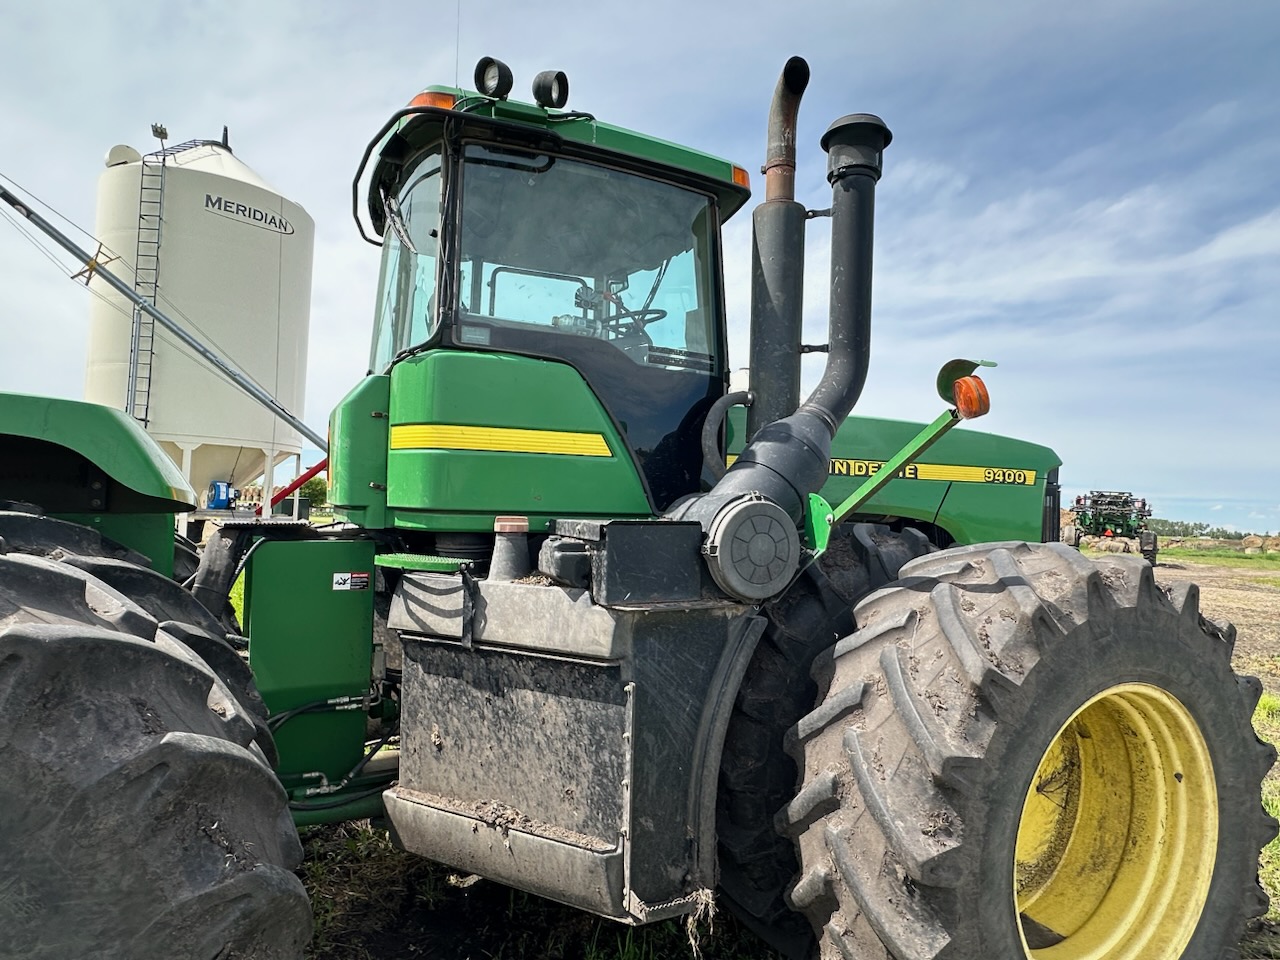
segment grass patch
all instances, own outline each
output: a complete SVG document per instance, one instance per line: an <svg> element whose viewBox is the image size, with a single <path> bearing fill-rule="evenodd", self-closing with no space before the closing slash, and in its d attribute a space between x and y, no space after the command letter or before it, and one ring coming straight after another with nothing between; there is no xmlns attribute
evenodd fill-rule
<svg viewBox="0 0 1280 960"><path fill-rule="evenodd" d="M1242 960L1275 960L1280 957L1279 949L1274 938L1265 932L1260 934L1246 936L1241 942Z"/></svg>
<svg viewBox="0 0 1280 960"><path fill-rule="evenodd" d="M245 588L243 572L233 583L229 593L229 600L234 610L238 622L243 626L244 622L244 590Z"/></svg>
<svg viewBox="0 0 1280 960"><path fill-rule="evenodd" d="M1221 561L1228 560L1234 565L1245 566L1260 570L1280 570L1280 554L1272 553L1247 554L1242 551L1219 547L1211 548L1176 547L1168 548L1160 547L1159 552L1159 559L1173 559L1214 563L1221 565Z"/></svg>
<svg viewBox="0 0 1280 960"><path fill-rule="evenodd" d="M1274 745L1280 743L1280 696L1265 690L1259 699L1252 718L1253 725L1258 737ZM1267 790L1273 788L1277 791L1276 795L1272 798L1272 802L1280 804L1280 779L1269 778L1264 781L1263 803L1274 816L1280 817L1269 805ZM1280 882L1267 887L1275 901L1280 896ZM1275 879L1280 880L1280 872ZM1273 902L1273 910L1277 907Z"/></svg>
<svg viewBox="0 0 1280 960"><path fill-rule="evenodd" d="M1272 923L1280 923L1280 835L1263 848L1259 861L1259 880L1272 900L1265 919ZM1253 724L1260 738L1275 745L1280 742L1280 695L1264 690L1253 713ZM1261 801L1266 813L1280 820L1280 779L1270 776L1263 781ZM1280 955L1276 951L1280 946L1273 938L1265 940L1259 938L1250 943L1246 941L1244 953L1246 957L1270 958Z"/></svg>
<svg viewBox="0 0 1280 960"><path fill-rule="evenodd" d="M1270 898L1270 905L1261 929L1246 935L1240 944L1242 960L1275 960L1280 957L1280 939L1277 935L1277 926L1280 922L1280 835L1266 845L1261 852L1258 865L1258 879ZM1253 723L1260 737L1274 744L1280 741L1280 697L1268 691L1263 693L1254 712ZM1269 776L1262 784L1261 802L1266 813L1280 820L1280 780Z"/></svg>
<svg viewBox="0 0 1280 960"><path fill-rule="evenodd" d="M1263 848L1259 861L1259 880L1272 898L1266 919L1273 923L1280 922L1280 877L1280 835ZM1280 781L1269 779L1263 782L1262 804L1267 813L1280 820Z"/></svg>
<svg viewBox="0 0 1280 960"><path fill-rule="evenodd" d="M1255 727L1262 723L1274 723L1280 716L1280 696L1265 690L1261 695L1254 712L1254 721Z"/></svg>

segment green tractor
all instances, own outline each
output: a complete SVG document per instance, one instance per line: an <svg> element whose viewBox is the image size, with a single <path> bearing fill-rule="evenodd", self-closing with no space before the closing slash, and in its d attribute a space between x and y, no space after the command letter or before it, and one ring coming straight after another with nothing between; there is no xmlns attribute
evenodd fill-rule
<svg viewBox="0 0 1280 960"><path fill-rule="evenodd" d="M1077 496L1071 509L1075 516L1075 545L1079 545L1080 537L1085 535L1107 538L1123 538L1136 540L1140 554L1154 566L1157 560L1158 542L1156 533L1147 528L1147 520L1152 516L1152 508L1145 499L1135 497L1129 492L1095 490L1086 495Z"/></svg>
<svg viewBox="0 0 1280 960"><path fill-rule="evenodd" d="M1193 585L1161 589L1139 558L1088 560L1056 541L1058 459L1047 448L948 429L989 404L974 362L947 363L937 381L948 409L930 425L847 419L868 371L873 203L890 131L874 115L843 116L822 137L833 191L831 313L826 373L803 404L798 396L804 208L794 200L796 111L810 71L798 57L785 67L770 111L765 200L754 212L751 390L729 393L719 229L750 197L744 169L565 109L565 76L539 74L534 105L510 101L511 71L482 60L473 92L433 86L392 117L371 143L352 189L362 233L383 250L369 371L330 418L329 489L341 523L226 523L206 544L193 571L170 550L173 514L195 503L177 472L132 420L104 408L32 397L0 399L0 892L5 949L23 957L299 957L311 933L295 825L376 816L405 850L631 925L692 913L715 897L788 956L1058 960L1168 960L1225 955L1267 902L1256 878L1257 851L1276 831L1260 804L1259 783L1275 757L1249 724L1261 685L1231 672L1232 627L1202 618ZM244 582L243 621L228 597Z"/></svg>

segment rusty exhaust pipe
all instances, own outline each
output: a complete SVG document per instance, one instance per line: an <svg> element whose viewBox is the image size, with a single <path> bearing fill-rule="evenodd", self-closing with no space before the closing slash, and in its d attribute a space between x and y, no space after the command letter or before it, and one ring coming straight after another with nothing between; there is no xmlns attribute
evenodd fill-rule
<svg viewBox="0 0 1280 960"><path fill-rule="evenodd" d="M765 200L753 212L750 367L750 378L754 401L748 410L747 438L753 437L762 427L794 412L799 402L801 332L802 328L805 208L795 201L797 119L801 97L809 82L810 70L806 60L796 56L787 61L778 81L769 112L765 164Z"/></svg>
<svg viewBox="0 0 1280 960"><path fill-rule="evenodd" d="M801 97L807 87L810 77L810 68L802 57L792 57L785 64L774 93L768 121L766 157L763 169L766 181L766 202L775 200L788 201L794 200L794 192L797 118Z"/></svg>

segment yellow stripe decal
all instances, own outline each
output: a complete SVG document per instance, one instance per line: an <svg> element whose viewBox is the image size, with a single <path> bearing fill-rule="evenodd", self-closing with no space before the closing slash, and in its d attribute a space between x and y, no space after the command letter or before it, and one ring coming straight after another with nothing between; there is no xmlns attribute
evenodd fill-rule
<svg viewBox="0 0 1280 960"><path fill-rule="evenodd" d="M948 463L912 463L896 473L900 480L948 480L958 484L1008 484L1031 486L1036 485L1036 471L1015 467L973 467L953 466ZM833 460L827 474L831 476L873 476L884 464L884 460ZM724 466L731 467L737 460L737 453L730 453L724 460Z"/></svg>
<svg viewBox="0 0 1280 960"><path fill-rule="evenodd" d="M1037 480L1037 470L1005 467L917 463L909 465L899 472L898 478L939 481L1023 485L1034 485ZM831 459L829 473L833 476L864 477L876 474L884 465L884 461L841 459Z"/></svg>
<svg viewBox="0 0 1280 960"><path fill-rule="evenodd" d="M608 457L613 455L602 434L528 429L435 424L393 425L390 431L390 448L394 450L425 449L466 450L601 457Z"/></svg>
<svg viewBox="0 0 1280 960"><path fill-rule="evenodd" d="M1037 471L1033 469L917 463L908 466L899 472L898 477L902 479L1023 485L1036 485ZM831 459L828 475L844 477L867 477L876 474L884 465L885 461L838 459ZM726 465L731 467L738 457L734 453L726 456Z"/></svg>

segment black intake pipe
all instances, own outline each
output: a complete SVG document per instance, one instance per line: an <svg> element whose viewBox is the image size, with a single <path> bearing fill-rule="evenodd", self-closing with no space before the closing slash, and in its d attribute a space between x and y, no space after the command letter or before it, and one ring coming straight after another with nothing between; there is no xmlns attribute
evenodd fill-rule
<svg viewBox="0 0 1280 960"><path fill-rule="evenodd" d="M865 385L870 353L870 327L875 186L882 173L882 151L891 142L891 133L880 118L869 114L853 114L835 121L824 135L820 144L828 153L828 179L833 188L829 336L829 355L823 378L799 411L815 414L827 424L832 436L851 411Z"/></svg>

